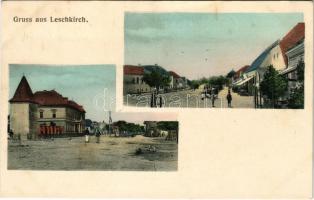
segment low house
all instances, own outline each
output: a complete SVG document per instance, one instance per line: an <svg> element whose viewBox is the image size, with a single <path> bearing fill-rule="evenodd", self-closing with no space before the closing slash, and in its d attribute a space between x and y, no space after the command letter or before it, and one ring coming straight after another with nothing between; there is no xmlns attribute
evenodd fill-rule
<svg viewBox="0 0 314 200"><path fill-rule="evenodd" d="M144 135L148 137L158 137L159 135L159 131L157 127L157 121L144 121L145 129L145 133Z"/></svg>
<svg viewBox="0 0 314 200"><path fill-rule="evenodd" d="M171 81L170 82L170 89L177 89L183 86L180 85L182 84L181 82L181 78L177 73L173 71L169 71Z"/></svg>
<svg viewBox="0 0 314 200"><path fill-rule="evenodd" d="M151 87L147 84L145 82L143 79L144 73L144 69L142 66L126 65L124 67L124 76L123 93L126 94L136 94L149 92L151 91Z"/></svg>

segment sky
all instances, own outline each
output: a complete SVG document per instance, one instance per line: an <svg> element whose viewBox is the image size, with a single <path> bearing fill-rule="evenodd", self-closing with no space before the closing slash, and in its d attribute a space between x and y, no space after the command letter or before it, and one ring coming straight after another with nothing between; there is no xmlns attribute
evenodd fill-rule
<svg viewBox="0 0 314 200"><path fill-rule="evenodd" d="M9 97L11 99L23 75L25 76L33 92L44 90L55 90L63 96L73 100L84 107L86 114L86 118L97 121L102 121L108 118L108 110L115 110L116 84L116 74L114 65L57 65L24 65L10 64L9 69L9 88L10 86Z"/></svg>
<svg viewBox="0 0 314 200"><path fill-rule="evenodd" d="M152 64L157 64L168 70L172 70L190 79L195 79L217 75L224 75L233 69L236 70L247 64L250 65L261 52L275 41L281 38L299 22L303 22L303 13L223 13L219 14L209 13L125 13L125 64L141 65Z"/></svg>

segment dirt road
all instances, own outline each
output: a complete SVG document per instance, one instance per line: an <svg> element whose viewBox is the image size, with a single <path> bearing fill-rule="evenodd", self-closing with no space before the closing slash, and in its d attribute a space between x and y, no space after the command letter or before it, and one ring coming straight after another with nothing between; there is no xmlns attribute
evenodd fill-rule
<svg viewBox="0 0 314 200"><path fill-rule="evenodd" d="M71 139L67 138L58 138L53 140L31 141L24 141L21 146L17 142L9 141L8 152L8 169L51 170L107 170L114 171L118 170L129 171L173 171L177 170L178 145L173 141L165 141L164 138L151 138L140 136L125 138L102 136L99 145L96 141L96 137L92 136L89 143L85 143L83 137L76 137ZM150 146L156 147L156 152L145 150ZM135 153L137 148L141 148L143 152L137 155Z"/></svg>

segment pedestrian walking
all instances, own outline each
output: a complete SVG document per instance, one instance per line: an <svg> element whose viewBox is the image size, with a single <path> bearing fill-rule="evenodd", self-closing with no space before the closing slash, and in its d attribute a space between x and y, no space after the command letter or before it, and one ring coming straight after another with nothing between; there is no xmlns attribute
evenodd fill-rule
<svg viewBox="0 0 314 200"><path fill-rule="evenodd" d="M88 143L89 141L89 130L86 128L85 132L84 130L85 136L85 143Z"/></svg>
<svg viewBox="0 0 314 200"><path fill-rule="evenodd" d="M99 129L97 129L96 134L96 143L99 143L100 141L100 137L101 133L100 133Z"/></svg>
<svg viewBox="0 0 314 200"><path fill-rule="evenodd" d="M230 90L229 88L227 96L226 99L227 97L228 107L231 108L232 96Z"/></svg>

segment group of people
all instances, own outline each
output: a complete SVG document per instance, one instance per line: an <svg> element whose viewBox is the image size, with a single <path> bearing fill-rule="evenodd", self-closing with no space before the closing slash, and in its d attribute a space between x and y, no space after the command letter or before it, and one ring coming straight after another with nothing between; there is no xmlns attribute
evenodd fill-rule
<svg viewBox="0 0 314 200"><path fill-rule="evenodd" d="M99 129L96 129L95 135L96 137L96 143L100 143L100 136L101 134ZM89 137L90 133L88 129L87 128L84 132L85 136L85 143L89 143Z"/></svg>
<svg viewBox="0 0 314 200"><path fill-rule="evenodd" d="M204 98L209 98L211 100L212 106L213 107L215 107L215 101L218 97L218 92L216 88L212 87L210 88L209 86L205 86L204 89L202 100L206 99ZM232 97L230 87L228 90L228 93L226 97L228 103L228 107L230 108L232 107L231 103L232 101Z"/></svg>
<svg viewBox="0 0 314 200"><path fill-rule="evenodd" d="M216 89L213 87L210 88L210 87L206 85L204 88L204 90L202 100L206 99L204 98L209 98L211 100L212 106L213 107L215 107L215 101L218 97L218 93Z"/></svg>

